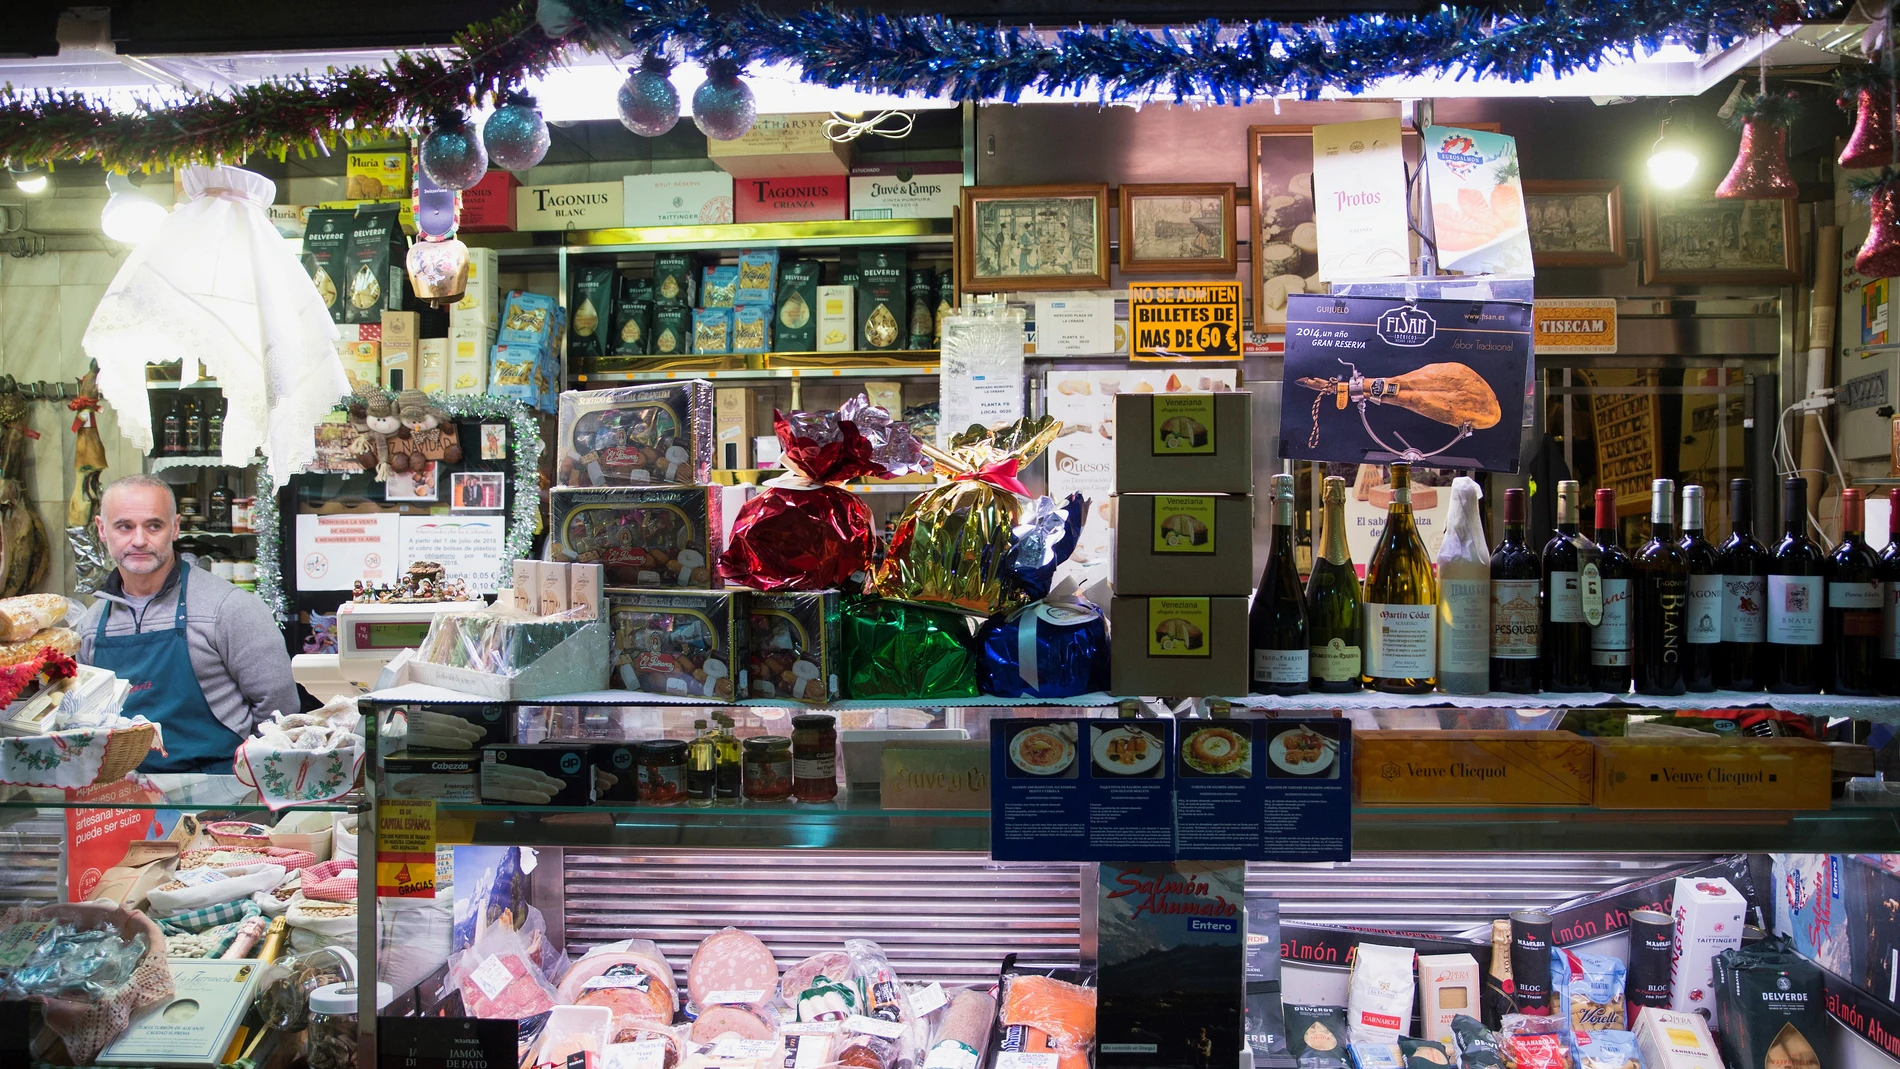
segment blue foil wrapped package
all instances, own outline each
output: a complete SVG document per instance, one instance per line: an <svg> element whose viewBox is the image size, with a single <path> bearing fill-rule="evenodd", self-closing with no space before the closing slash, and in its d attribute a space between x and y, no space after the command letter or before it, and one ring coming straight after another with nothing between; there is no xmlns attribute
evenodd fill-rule
<svg viewBox="0 0 1900 1069"><path fill-rule="evenodd" d="M977 682L985 694L1006 697L1059 698L1103 691L1109 686L1109 647L1106 624L1100 609L1084 599L1059 594L985 621L978 632Z"/></svg>
<svg viewBox="0 0 1900 1069"><path fill-rule="evenodd" d="M1018 521L1012 531L1012 542L1004 558L1003 573L1016 593L1030 600L1043 598L1049 593L1056 568L1068 559L1076 547L1081 529L1088 515L1088 502L1079 492L1059 502L1045 496L1033 500L1024 505Z"/></svg>

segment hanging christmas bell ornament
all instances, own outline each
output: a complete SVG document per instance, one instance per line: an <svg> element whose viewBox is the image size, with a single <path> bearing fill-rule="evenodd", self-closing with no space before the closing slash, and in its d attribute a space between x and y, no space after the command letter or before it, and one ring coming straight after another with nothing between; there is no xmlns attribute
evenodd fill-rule
<svg viewBox="0 0 1900 1069"><path fill-rule="evenodd" d="M477 130L461 113L450 113L438 117L434 128L425 137L418 152L421 171L443 189L460 191L471 188L485 176L488 166L488 156Z"/></svg>
<svg viewBox="0 0 1900 1069"><path fill-rule="evenodd" d="M669 132L677 122L680 114L680 100L677 90L668 79L672 66L660 55L649 53L618 91L617 103L620 120L627 129L642 136L657 137Z"/></svg>
<svg viewBox="0 0 1900 1069"><path fill-rule="evenodd" d="M1855 259L1855 268L1865 278L1883 278L1900 276L1900 172L1891 167L1884 170L1873 180L1856 184L1856 195L1869 203L1870 223L1867 237Z"/></svg>
<svg viewBox="0 0 1900 1069"><path fill-rule="evenodd" d="M707 79L693 95L693 116L695 123L706 136L715 140L735 140L746 135L756 119L756 104L751 90L739 76L741 65L732 57L722 56L707 62Z"/></svg>
<svg viewBox="0 0 1900 1069"><path fill-rule="evenodd" d="M1862 169L1887 166L1895 163L1894 98L1894 75L1889 62L1884 56L1879 62L1853 67L1843 66L1836 71L1837 104L1843 109L1855 112L1855 126L1838 160L1841 168Z"/></svg>
<svg viewBox="0 0 1900 1069"><path fill-rule="evenodd" d="M546 121L538 110L534 98L525 92L514 90L505 94L500 105L485 122L482 132L482 141L491 163L505 170L517 172L528 170L541 162L549 149L550 135Z"/></svg>
<svg viewBox="0 0 1900 1069"><path fill-rule="evenodd" d="M1799 99L1795 94L1771 95L1762 93L1743 98L1735 105L1733 120L1741 125L1741 141L1736 162L1714 192L1717 198L1761 200L1790 199L1798 195L1798 186L1787 168L1786 129L1799 114Z"/></svg>

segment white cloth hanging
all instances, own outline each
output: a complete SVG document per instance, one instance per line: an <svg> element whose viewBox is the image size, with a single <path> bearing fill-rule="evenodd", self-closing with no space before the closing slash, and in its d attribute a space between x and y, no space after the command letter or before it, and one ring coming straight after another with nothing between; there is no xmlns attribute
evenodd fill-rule
<svg viewBox="0 0 1900 1069"><path fill-rule="evenodd" d="M275 184L260 175L230 166L192 166L181 172L184 199L154 235L131 252L94 312L81 342L88 356L98 364L99 393L115 409L122 434L147 453L153 443L145 370L148 363L195 358L220 385L227 403L223 426L222 459L228 465L245 465L261 445L274 487L315 460L315 426L350 388L337 351L339 335L309 277L268 218L265 209L274 200Z"/></svg>

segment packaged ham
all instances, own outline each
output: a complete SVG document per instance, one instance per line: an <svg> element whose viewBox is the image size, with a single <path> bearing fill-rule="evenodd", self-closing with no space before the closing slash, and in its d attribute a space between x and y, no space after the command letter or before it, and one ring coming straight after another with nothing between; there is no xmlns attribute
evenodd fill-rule
<svg viewBox="0 0 1900 1069"><path fill-rule="evenodd" d="M818 975L834 981L849 981L853 976L853 964L850 955L842 951L823 951L787 967L780 979L780 997L787 1005L796 1007L802 994L813 986Z"/></svg>
<svg viewBox="0 0 1900 1069"><path fill-rule="evenodd" d="M733 1003L763 1003L770 999L778 984L778 968L771 952L757 937L729 926L710 935L697 948L688 967L688 988L693 1003L700 1008Z"/></svg>
<svg viewBox="0 0 1900 1069"><path fill-rule="evenodd" d="M555 991L534 964L520 933L501 924L489 926L478 933L473 944L452 960L449 978L461 993L466 1014L478 1018L505 1019L531 1018L551 1011L555 1005Z"/></svg>
<svg viewBox="0 0 1900 1069"><path fill-rule="evenodd" d="M670 1024L678 1009L678 997L673 985L671 969L656 944L648 940L629 940L594 948L569 968L556 991L559 1002L581 1006L603 1006L613 1011L615 1029L646 1023Z"/></svg>
<svg viewBox="0 0 1900 1069"><path fill-rule="evenodd" d="M731 1035L743 1040L760 1041L775 1041L778 1037L779 1023L768 1009L756 1005L738 1004L716 1004L704 1008L692 1024L690 1037L695 1044L714 1045L722 1038Z"/></svg>
<svg viewBox="0 0 1900 1069"><path fill-rule="evenodd" d="M629 1069L678 1069L684 1058L689 1045L678 1029L666 1026L645 1024L632 1026L617 1026L608 1050L608 1064L616 1067L625 1066Z"/></svg>
<svg viewBox="0 0 1900 1069"><path fill-rule="evenodd" d="M966 988L951 997L939 1021L921 1069L972 1069L979 1064L996 1016L997 1006L996 999L986 991Z"/></svg>
<svg viewBox="0 0 1900 1069"><path fill-rule="evenodd" d="M1003 1026L1023 1025L1044 1033L1059 1056L1059 1069L1087 1069L1090 1051L1096 1034L1096 989L1034 974L1008 973L1003 977L1003 995L1000 1019Z"/></svg>
<svg viewBox="0 0 1900 1069"><path fill-rule="evenodd" d="M540 1034L538 1047L533 1064L536 1068L565 1069L574 1054L588 1054L597 1062L603 1058L611 1036L611 1014L600 1008L561 1006L551 1012Z"/></svg>

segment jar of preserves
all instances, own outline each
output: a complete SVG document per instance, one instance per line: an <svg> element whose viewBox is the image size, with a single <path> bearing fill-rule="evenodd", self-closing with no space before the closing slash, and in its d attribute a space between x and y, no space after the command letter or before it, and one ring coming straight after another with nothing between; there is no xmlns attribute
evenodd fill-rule
<svg viewBox="0 0 1900 1069"><path fill-rule="evenodd" d="M637 796L640 803L656 805L676 805L685 797L689 746L685 741L663 739L641 742L637 751L638 765Z"/></svg>
<svg viewBox="0 0 1900 1069"><path fill-rule="evenodd" d="M235 533L250 533L254 531L255 497L235 497L232 501L231 530Z"/></svg>
<svg viewBox="0 0 1900 1069"><path fill-rule="evenodd" d="M829 801L837 796L837 739L834 716L826 714L802 714L793 717L793 793L798 800L806 802Z"/></svg>
<svg viewBox="0 0 1900 1069"><path fill-rule="evenodd" d="M743 741L743 791L745 799L759 801L780 800L791 796L793 789L793 758L792 739L787 736L766 735L748 738Z"/></svg>

